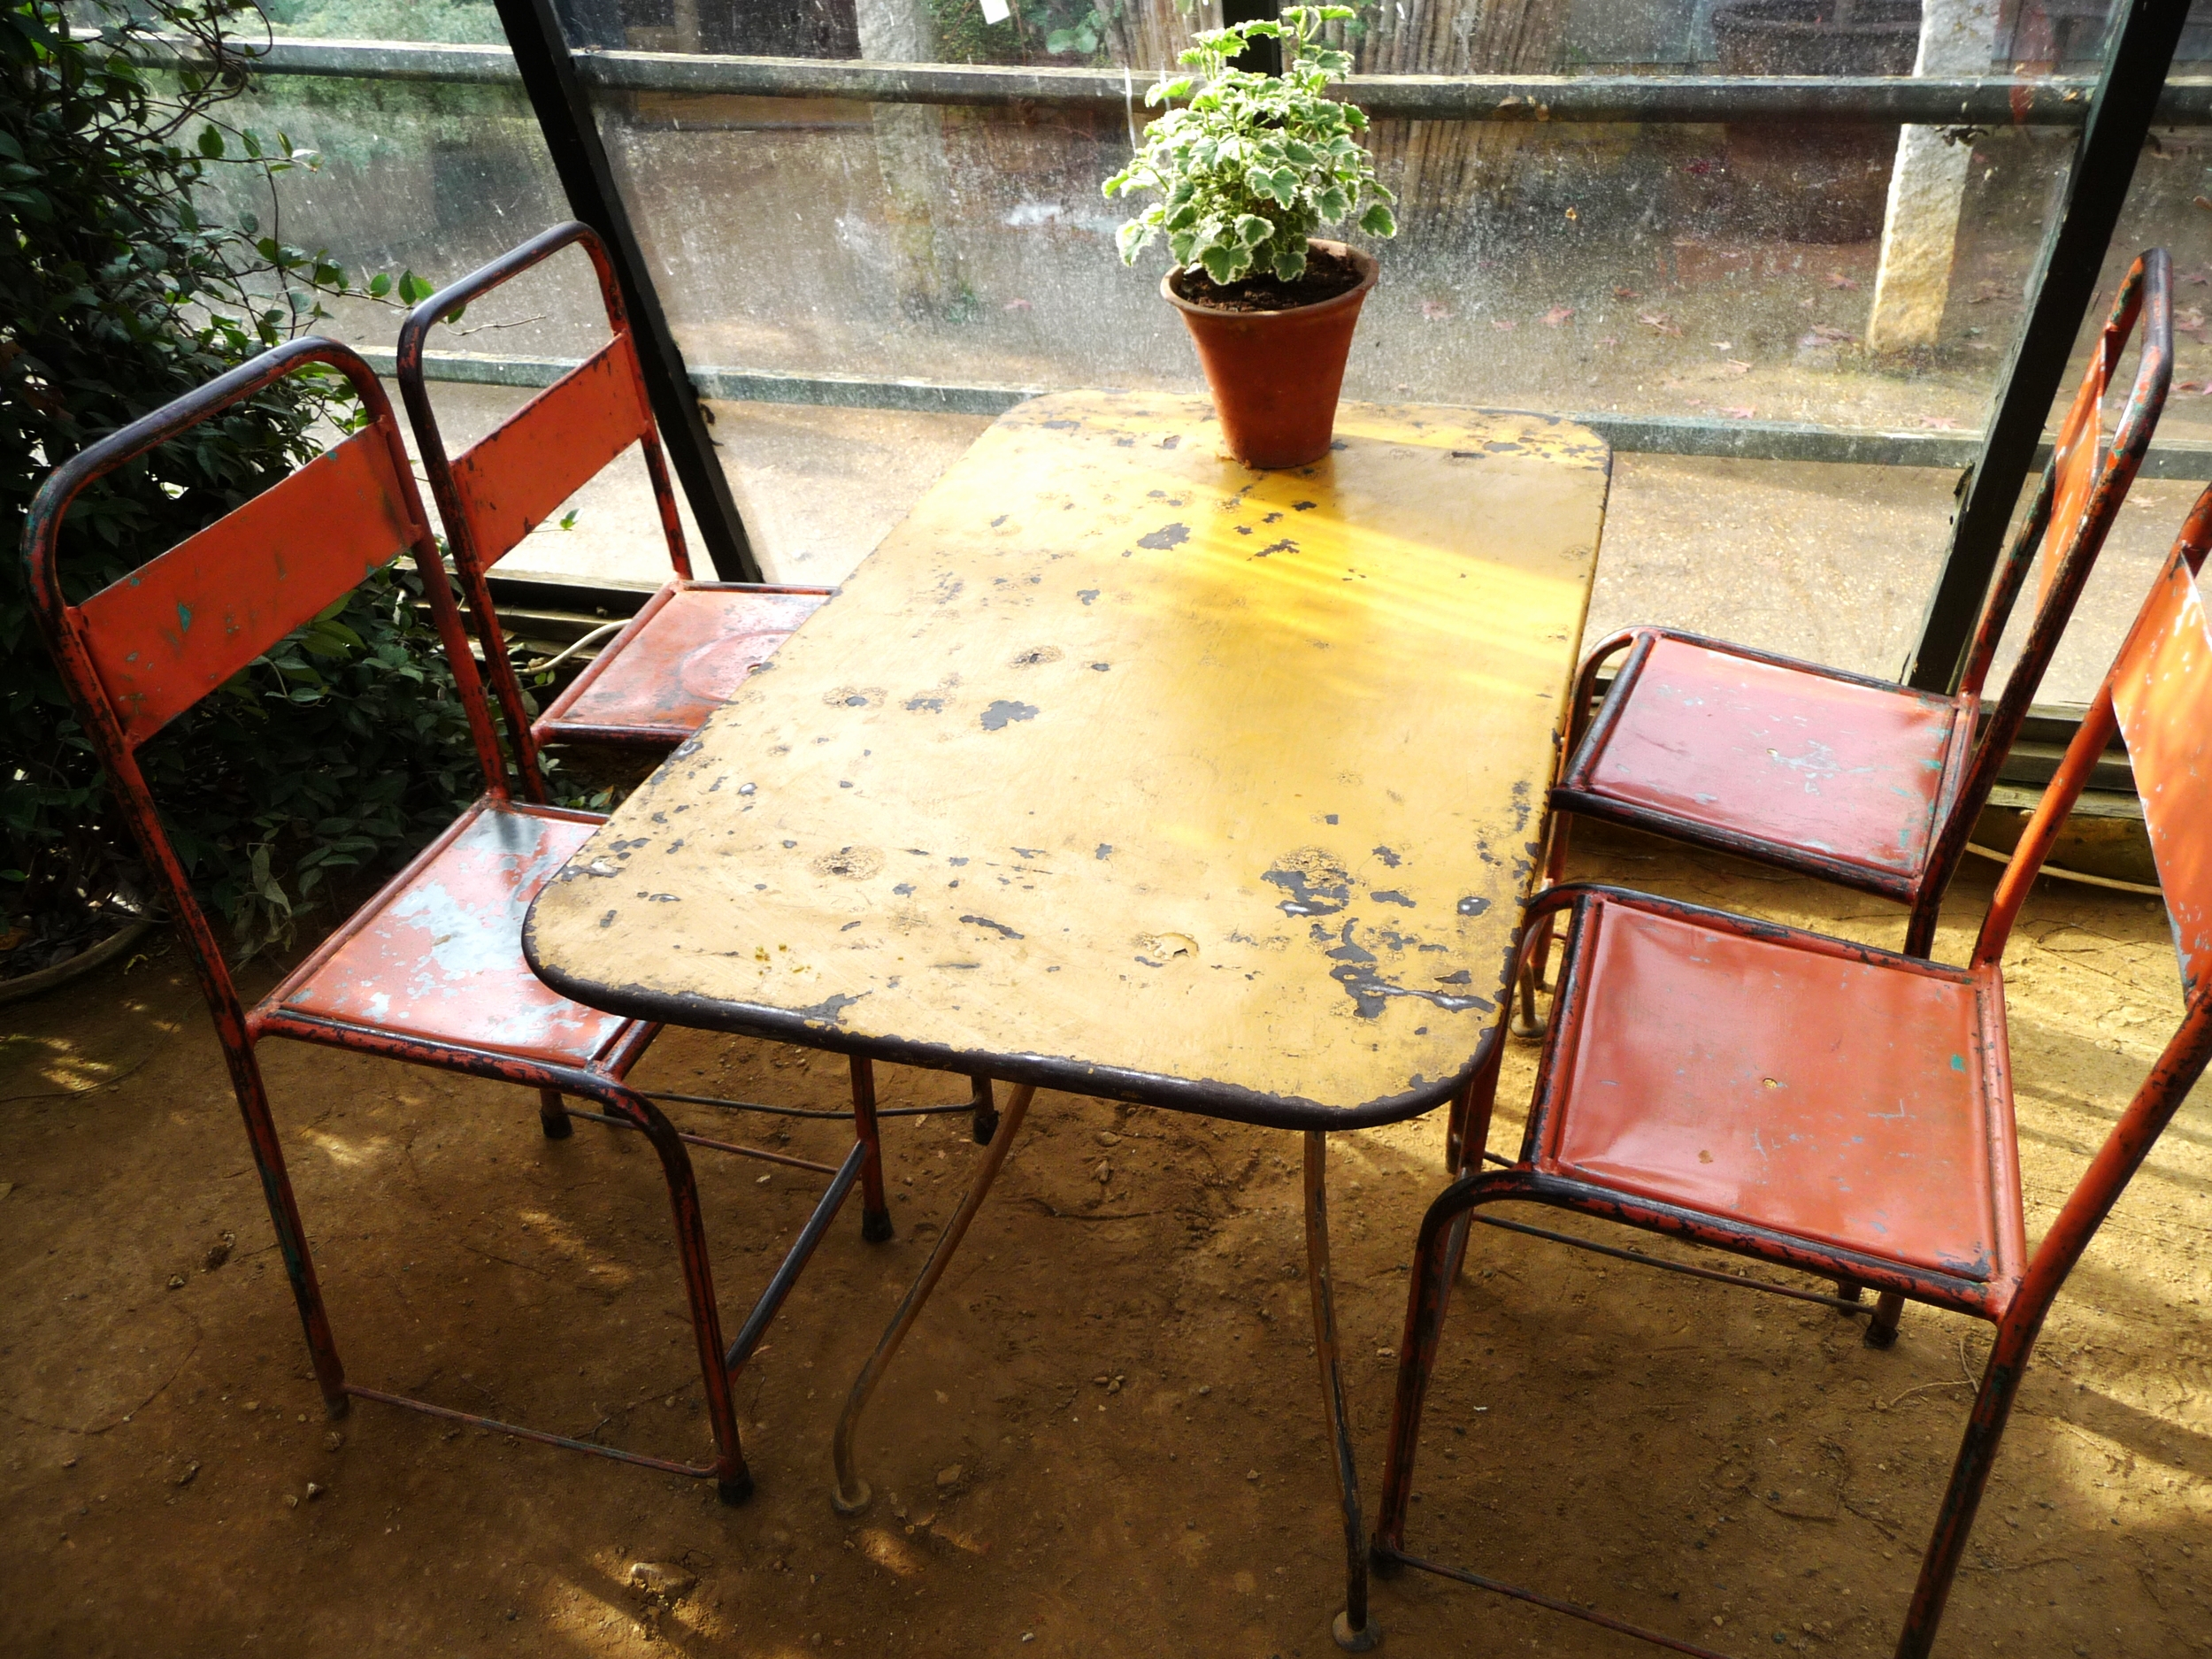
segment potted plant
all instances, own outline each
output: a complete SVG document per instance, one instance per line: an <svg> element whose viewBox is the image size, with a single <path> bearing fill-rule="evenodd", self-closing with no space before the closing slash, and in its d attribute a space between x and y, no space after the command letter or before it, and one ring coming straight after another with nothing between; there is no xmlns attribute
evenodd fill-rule
<svg viewBox="0 0 2212 1659"><path fill-rule="evenodd" d="M1325 23L1354 18L1352 7L1300 5L1285 11L1281 21L1255 20L1199 35L1179 60L1200 73L1152 88L1146 101L1189 100L1152 124L1132 163L1103 185L1108 198L1152 189L1162 197L1121 227L1117 241L1125 264L1164 234L1174 262L1161 288L1190 329L1230 450L1247 465L1267 469L1302 465L1326 454L1353 329L1379 269L1371 256L1310 233L1354 217L1361 231L1381 238L1395 234L1392 193L1376 183L1371 160L1356 138L1369 125L1363 111L1325 96L1325 86L1349 73L1350 55L1319 42ZM1283 41L1289 61L1279 77L1231 68L1229 63L1263 36Z"/></svg>

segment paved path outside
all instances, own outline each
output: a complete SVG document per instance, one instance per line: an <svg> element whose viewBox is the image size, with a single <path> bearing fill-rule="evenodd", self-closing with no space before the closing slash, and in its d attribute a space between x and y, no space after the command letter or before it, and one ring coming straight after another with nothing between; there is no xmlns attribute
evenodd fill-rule
<svg viewBox="0 0 2212 1659"><path fill-rule="evenodd" d="M1640 620L1685 626L1855 671L1886 676L1896 672L1917 628L1946 545L1955 475L1940 470L1779 463L1619 454L1587 637ZM989 423L987 418L716 402L714 432L749 528L772 580L829 584L841 580ZM2139 482L2038 701L2085 703L2198 488L2190 483ZM666 572L641 464L626 461L578 495L572 528L543 527L503 564L502 572L619 586L656 587ZM495 387L434 386L451 449L472 441L528 395Z"/></svg>

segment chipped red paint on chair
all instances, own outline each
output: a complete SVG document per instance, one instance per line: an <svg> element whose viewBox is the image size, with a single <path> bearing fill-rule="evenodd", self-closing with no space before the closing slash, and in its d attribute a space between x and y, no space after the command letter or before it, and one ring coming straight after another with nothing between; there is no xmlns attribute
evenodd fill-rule
<svg viewBox="0 0 2212 1659"><path fill-rule="evenodd" d="M2143 458L2166 397L2173 357L2170 259L2154 249L2135 260L2095 348L2031 511L1992 586L1957 694L1926 693L1681 631L1643 626L1609 636L1586 657L1575 694L1577 727L1556 785L1548 879L1563 874L1569 813L1604 818L1835 881L1910 905L1905 953L1927 955L1940 902L2058 641ZM2027 640L1993 710L1984 710L1983 688L2006 623L2039 550L2041 598ZM2139 370L2108 455L2099 441L2101 405L2139 313L2144 327ZM1602 665L1627 653L1599 710L1586 721Z"/></svg>
<svg viewBox="0 0 2212 1659"><path fill-rule="evenodd" d="M692 1465L500 1424L503 1432L716 1481L726 1502L750 1490L732 1405L731 1379L856 1179L878 1167L871 1094L855 1146L738 1341L726 1352L687 1141L651 1102L623 1081L660 1027L603 1014L557 995L524 962L519 930L529 902L603 818L511 797L493 721L388 401L372 370L345 346L311 337L280 347L91 446L55 470L31 504L24 540L35 611L88 735L111 781L116 804L157 879L215 1021L327 1409L339 1417L355 1394L478 1423L488 1420L349 1383L334 1344L256 1056L261 1039L286 1036L537 1088L545 1133L569 1134L564 1093L599 1102L598 1120L643 1132L659 1157L669 1193L715 1450L710 1462ZM163 827L135 757L142 744L293 631L403 553L413 557L484 772L487 793L254 1008L243 1007L218 941ZM250 501L80 604L67 603L55 555L61 522L85 486L284 377L319 364L342 373L363 400L364 428Z"/></svg>
<svg viewBox="0 0 2212 1659"><path fill-rule="evenodd" d="M2053 1299L2212 1056L2212 631L2195 576L2212 541L2212 488L2199 498L2095 701L2002 875L1964 969L1618 888L1572 883L1540 895L1528 916L1571 918L1556 1002L1519 1156L1497 1171L1480 1169L1492 1103L1487 1090L1470 1103L1460 1176L1428 1208L1419 1233L1373 1558L1385 1571L1409 1565L1540 1604L1688 1654L1708 1650L1562 1600L1409 1554L1405 1536L1419 1422L1470 1219L1531 1231L1480 1212L1502 1201L1563 1209L1884 1293L1880 1321L1909 1299L1991 1320L1997 1333L1895 1651L1901 1659L1928 1655L2022 1376ZM2020 907L2058 832L2116 730L2130 753L2175 932L2186 1005L2182 1023L2039 1245L2026 1246L2013 1117L2001 956Z"/></svg>
<svg viewBox="0 0 2212 1659"><path fill-rule="evenodd" d="M587 741L665 749L682 742L833 592L827 588L695 581L622 296L603 243L588 227L572 221L555 227L417 305L402 327L396 373L463 590L484 646L495 694L516 729L532 726L536 741ZM674 573L533 725L502 641L486 575L574 493L634 445L642 451ZM580 245L592 260L613 339L480 442L450 462L423 379L424 342L433 325L570 245Z"/></svg>

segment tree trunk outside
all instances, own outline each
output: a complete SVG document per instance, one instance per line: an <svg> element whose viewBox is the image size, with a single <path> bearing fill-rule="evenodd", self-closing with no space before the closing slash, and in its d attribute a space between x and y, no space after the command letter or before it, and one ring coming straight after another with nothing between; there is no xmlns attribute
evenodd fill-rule
<svg viewBox="0 0 2212 1659"><path fill-rule="evenodd" d="M1949 292L1951 269L1972 148L1971 142L1945 142L1938 128L1905 127L1893 167L1867 340L1870 349L1886 353L1936 346ZM1924 0L1916 76L1989 73L1999 11L1996 0Z"/></svg>
<svg viewBox="0 0 2212 1659"><path fill-rule="evenodd" d="M877 160L886 195L887 222L895 292L902 311L916 319L944 316L962 292L956 237L950 221L952 184L944 141L944 112L935 105L872 105ZM857 0L856 19L862 58L891 62L931 62L936 58L934 29L927 0Z"/></svg>

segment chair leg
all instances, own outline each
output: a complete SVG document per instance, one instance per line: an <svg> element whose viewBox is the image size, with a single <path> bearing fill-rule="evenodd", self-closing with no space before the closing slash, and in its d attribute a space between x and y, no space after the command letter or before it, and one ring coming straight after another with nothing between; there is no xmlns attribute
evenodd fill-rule
<svg viewBox="0 0 2212 1659"><path fill-rule="evenodd" d="M887 1207L881 1157L872 1060L863 1056L853 1056L850 1061L851 1085L856 1136L866 1150L862 1174L863 1195L863 1239L869 1242L882 1242L893 1238L895 1230Z"/></svg>
<svg viewBox="0 0 2212 1659"><path fill-rule="evenodd" d="M257 1064L250 1050L235 1049L225 1043L239 1103L281 1256L303 1325L316 1378L329 1418L346 1417L349 1402L344 1375L264 1087Z"/></svg>
<svg viewBox="0 0 2212 1659"><path fill-rule="evenodd" d="M1479 1176L1463 1176L1436 1199L1424 1217L1412 1269L1408 1312L1399 1350L1398 1373L1381 1494L1371 1554L1378 1570L1386 1574L1395 1570L1394 1555L1402 1551L1420 1421L1451 1291L1455 1240L1463 1249L1466 1233L1465 1217L1474 1206Z"/></svg>
<svg viewBox="0 0 2212 1659"><path fill-rule="evenodd" d="M2037 1333L2001 1325L1980 1385L1895 1650L1896 1659L1926 1659L1933 1646L1955 1573L1965 1548Z"/></svg>
<svg viewBox="0 0 2212 1659"><path fill-rule="evenodd" d="M1904 1302L1903 1295L1885 1291L1878 1299L1876 1310L1869 1321L1863 1339L1865 1346L1878 1349L1887 1349L1894 1344Z"/></svg>
<svg viewBox="0 0 2212 1659"><path fill-rule="evenodd" d="M1447 1167L1453 1178L1481 1167L1493 1114L1503 1051L1503 1043L1493 1041L1487 1054L1479 1062L1466 1086L1452 1101L1447 1134Z"/></svg>
<svg viewBox="0 0 2212 1659"><path fill-rule="evenodd" d="M546 1139L557 1141L569 1139L572 1133L572 1123L565 1110L560 1092L550 1088L540 1088L540 1115L542 1133Z"/></svg>
<svg viewBox="0 0 2212 1659"><path fill-rule="evenodd" d="M1524 952L1517 985L1518 1010L1512 1021L1513 1035L1527 1041L1543 1037L1549 1020L1538 1015L1535 998L1549 964L1553 936L1552 915L1548 912L1538 921L1535 941ZM1555 812L1548 826L1543 887L1555 887L1563 880L1569 851L1571 816L1563 812Z"/></svg>
<svg viewBox="0 0 2212 1659"><path fill-rule="evenodd" d="M995 1104L991 1077L979 1074L972 1077L972 1137L975 1144L987 1147L996 1131L1000 1116Z"/></svg>
<svg viewBox="0 0 2212 1659"><path fill-rule="evenodd" d="M1540 985L1540 972L1532 956L1523 962L1513 993L1514 1003L1511 1029L1516 1037L1526 1041L1536 1041L1544 1036L1548 1021L1539 1013L1536 999ZM1544 941L1543 954L1548 955L1548 941Z"/></svg>
<svg viewBox="0 0 2212 1659"><path fill-rule="evenodd" d="M1361 1514L1356 1468L1349 1432L1333 1304L1326 1215L1326 1132L1310 1131L1304 1135L1305 1224L1310 1293L1326 1421L1335 1458L1335 1471L1344 1528L1346 1556L1346 1605L1333 1622L1333 1634L1339 1647L1350 1652L1368 1652L1381 1640L1381 1630L1370 1616L1367 1548Z"/></svg>
<svg viewBox="0 0 2212 1659"><path fill-rule="evenodd" d="M647 1135L660 1159L667 1186L714 1445L718 1495L725 1504L740 1504L751 1495L753 1482L743 1458L723 1348L710 1264L695 1177L686 1148L673 1126L649 1101L626 1089L611 1087L604 1097L611 1110L636 1124Z"/></svg>
<svg viewBox="0 0 2212 1659"><path fill-rule="evenodd" d="M1466 1089L1454 1102L1456 1140L1449 1143L1448 1169L1453 1178L1479 1172L1486 1146L1502 1055L1502 1044L1494 1042L1489 1056L1472 1075ZM1446 1266L1447 1284L1455 1283L1462 1266L1471 1225L1471 1217L1463 1215L1453 1222Z"/></svg>
<svg viewBox="0 0 2212 1659"><path fill-rule="evenodd" d="M1901 955L1925 959L1931 956L1939 915L1940 894L1925 895L1916 902L1910 915Z"/></svg>
<svg viewBox="0 0 2212 1659"><path fill-rule="evenodd" d="M1454 1095L1448 1107L1444 1152L1444 1161L1447 1171L1453 1175L1459 1173L1468 1132L1467 1118L1471 1107L1476 1079L1471 1075L1468 1084Z"/></svg>

